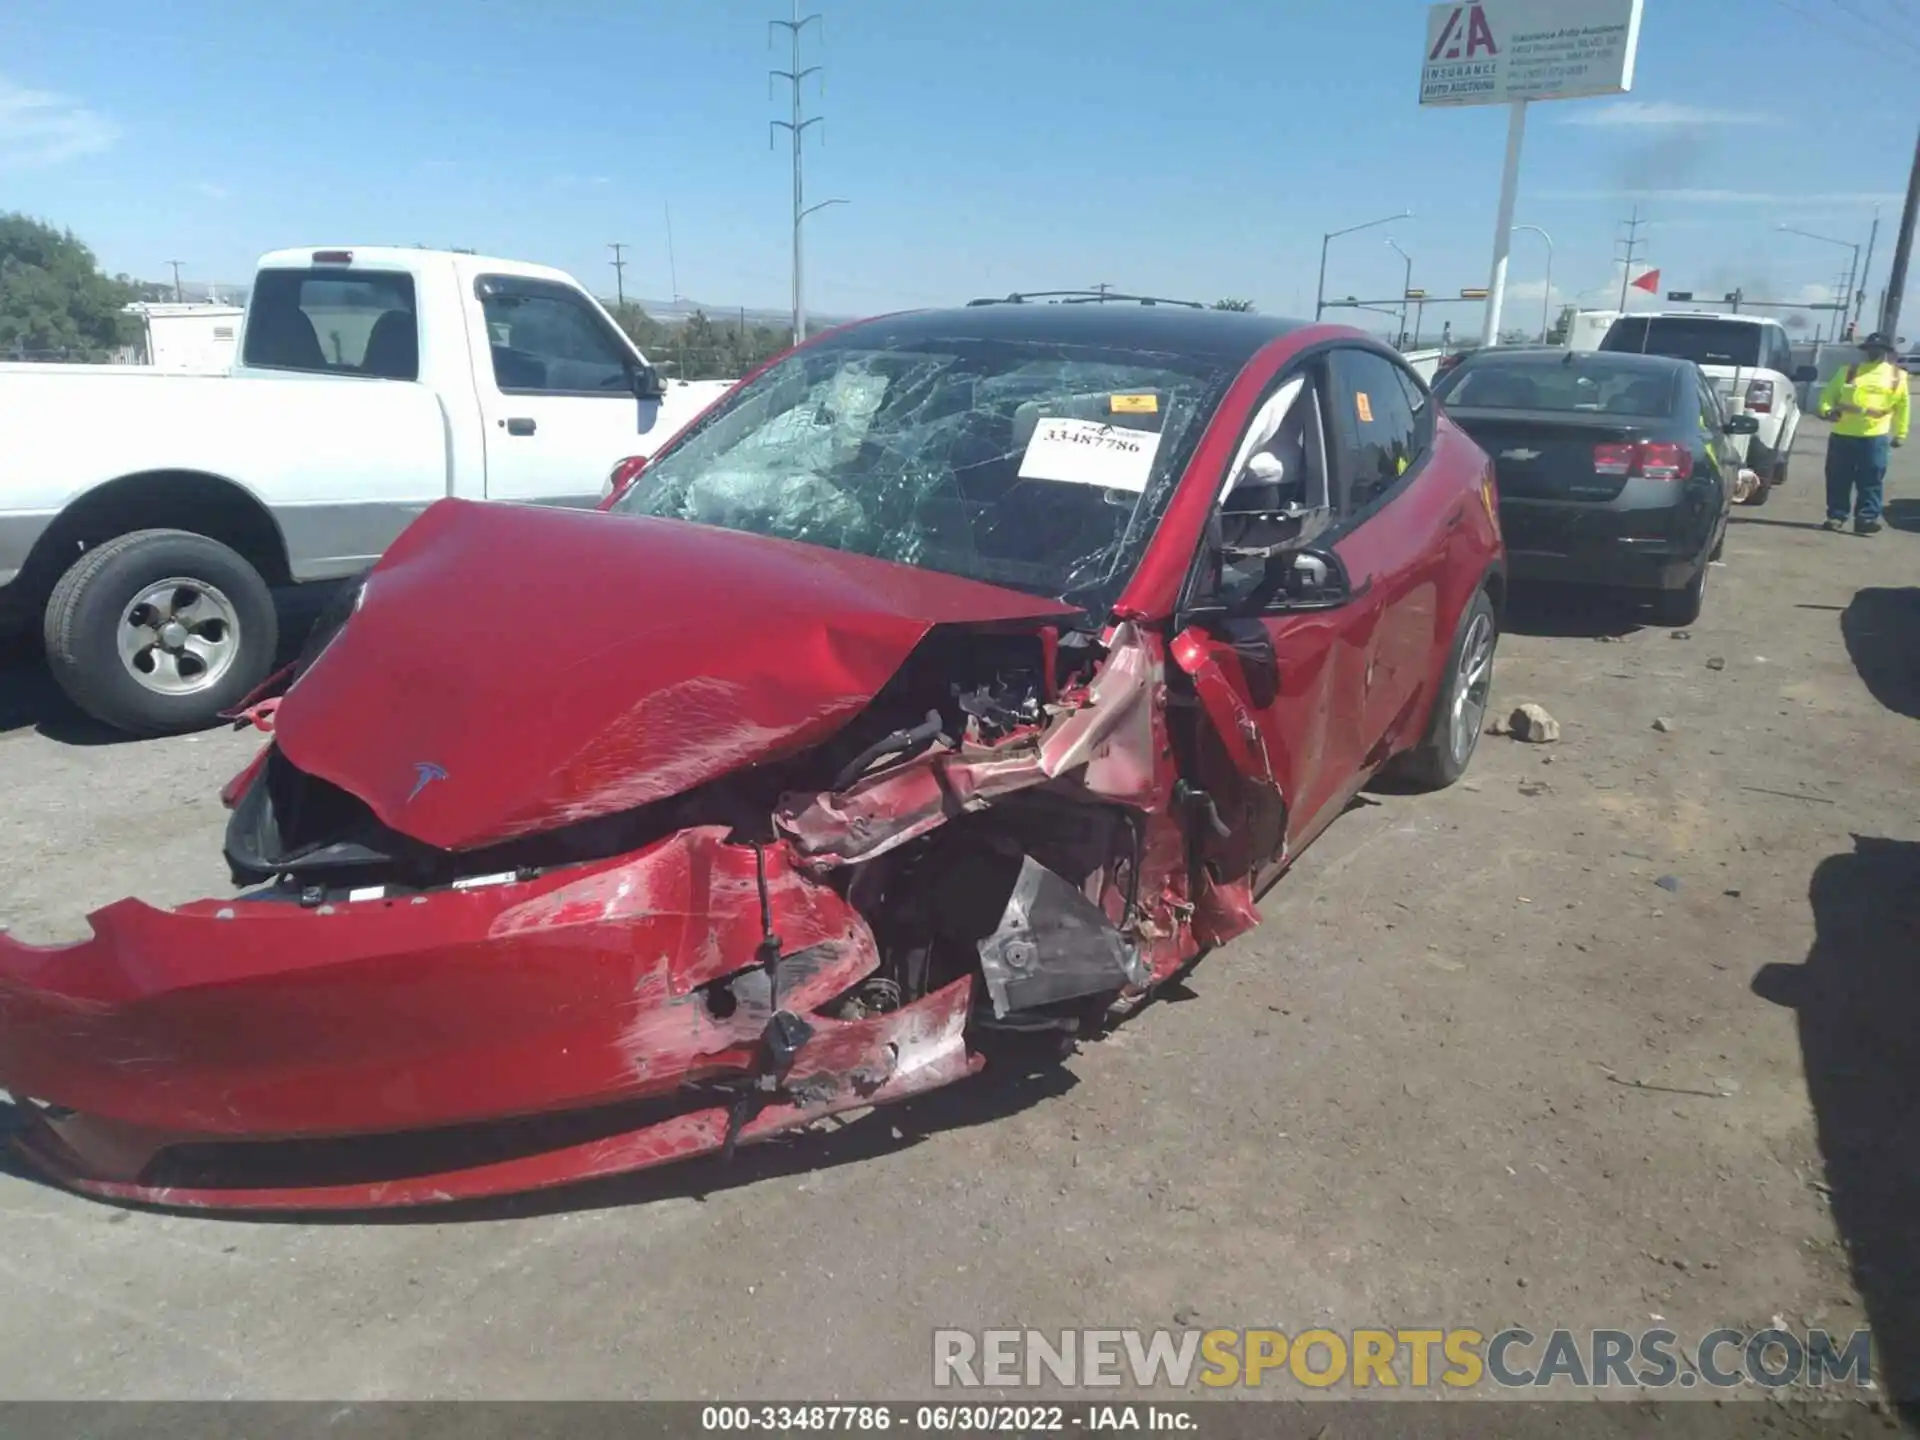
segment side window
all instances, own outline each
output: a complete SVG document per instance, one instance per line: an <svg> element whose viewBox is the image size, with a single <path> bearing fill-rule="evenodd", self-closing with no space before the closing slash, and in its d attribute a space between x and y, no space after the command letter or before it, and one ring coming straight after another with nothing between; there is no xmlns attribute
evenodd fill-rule
<svg viewBox="0 0 1920 1440"><path fill-rule="evenodd" d="M1419 456L1421 423L1413 411L1398 366L1382 355L1361 349L1333 350L1329 361L1333 425L1332 448L1337 510L1344 516L1357 518L1370 510L1394 487Z"/></svg>
<svg viewBox="0 0 1920 1440"><path fill-rule="evenodd" d="M419 359L413 276L404 273L340 269L269 269L256 275L244 331L242 360L247 366L411 381L418 379Z"/></svg>
<svg viewBox="0 0 1920 1440"><path fill-rule="evenodd" d="M1700 410L1700 422L1703 430L1710 436L1717 436L1724 428L1724 419L1718 394L1704 376L1696 374L1696 393Z"/></svg>
<svg viewBox="0 0 1920 1440"><path fill-rule="evenodd" d="M495 383L503 393L623 395L629 391L631 355L601 316L580 296L563 286L499 278L483 278L477 287L490 342Z"/></svg>
<svg viewBox="0 0 1920 1440"><path fill-rule="evenodd" d="M1325 382L1318 363L1310 363L1280 379L1255 412L1228 471L1219 503L1218 532L1223 549L1201 590L1224 602L1239 606L1254 600L1271 581L1268 557L1275 549L1306 544L1333 524L1324 408Z"/></svg>

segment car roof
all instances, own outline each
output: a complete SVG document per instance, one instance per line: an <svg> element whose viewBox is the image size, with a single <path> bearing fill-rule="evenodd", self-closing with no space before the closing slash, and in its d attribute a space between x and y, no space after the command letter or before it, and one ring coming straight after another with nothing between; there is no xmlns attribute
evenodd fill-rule
<svg viewBox="0 0 1920 1440"><path fill-rule="evenodd" d="M1579 351L1556 347L1489 347L1470 352L1456 369L1483 368L1496 361L1537 368L1565 365L1613 370L1676 371L1695 368L1691 360L1652 353L1613 351Z"/></svg>
<svg viewBox="0 0 1920 1440"><path fill-rule="evenodd" d="M1739 313L1719 312L1654 310L1633 312L1616 318L1620 320L1651 319L1688 319L1758 325L1780 325L1779 321L1773 317Z"/></svg>
<svg viewBox="0 0 1920 1440"><path fill-rule="evenodd" d="M1067 303L1001 302L946 309L910 311L856 322L834 335L832 344L910 348L916 344L960 340L1051 343L1208 357L1242 365L1273 340L1313 327L1306 322L1243 312L1215 311L1172 305L1113 301L1105 303Z"/></svg>

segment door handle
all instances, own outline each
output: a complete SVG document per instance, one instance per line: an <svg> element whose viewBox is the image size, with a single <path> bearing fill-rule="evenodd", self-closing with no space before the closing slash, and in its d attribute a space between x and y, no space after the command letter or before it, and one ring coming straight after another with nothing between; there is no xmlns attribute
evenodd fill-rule
<svg viewBox="0 0 1920 1440"><path fill-rule="evenodd" d="M530 436L536 433L536 421L529 417L512 417L501 421L510 436Z"/></svg>

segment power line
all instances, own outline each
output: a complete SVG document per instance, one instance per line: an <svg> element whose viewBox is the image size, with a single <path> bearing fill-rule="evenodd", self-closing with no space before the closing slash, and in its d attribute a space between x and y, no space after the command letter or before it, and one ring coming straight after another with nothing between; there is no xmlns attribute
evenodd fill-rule
<svg viewBox="0 0 1920 1440"><path fill-rule="evenodd" d="M1875 35L1895 40L1920 54L1920 46L1904 33L1893 29L1879 20L1867 15L1855 7L1855 0L1829 0L1830 4L1870 28Z"/></svg>
<svg viewBox="0 0 1920 1440"><path fill-rule="evenodd" d="M1854 50L1897 65L1901 63L1886 54L1882 48L1870 41L1864 40L1847 30L1837 30L1826 20L1790 0L1775 0L1782 8L1805 19L1823 34L1847 45Z"/></svg>

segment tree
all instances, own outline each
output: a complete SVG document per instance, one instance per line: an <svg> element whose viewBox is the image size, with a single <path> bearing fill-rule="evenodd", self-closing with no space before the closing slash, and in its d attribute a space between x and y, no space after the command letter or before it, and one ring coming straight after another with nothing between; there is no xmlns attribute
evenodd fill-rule
<svg viewBox="0 0 1920 1440"><path fill-rule="evenodd" d="M0 355L98 360L137 337L138 325L122 308L137 297L136 286L124 276L110 277L102 273L91 250L73 235L20 213L0 213Z"/></svg>
<svg viewBox="0 0 1920 1440"><path fill-rule="evenodd" d="M608 306L616 321L648 358L680 379L736 379L791 346L791 331L786 327L748 325L743 314L735 322L717 321L699 309L679 323L665 322L647 314L640 305L631 302Z"/></svg>
<svg viewBox="0 0 1920 1440"><path fill-rule="evenodd" d="M1566 345L1576 312L1576 306L1564 305L1546 336L1546 343L1555 346Z"/></svg>
<svg viewBox="0 0 1920 1440"><path fill-rule="evenodd" d="M1252 300L1232 298L1222 298L1214 302L1211 308L1217 311L1250 312L1255 308Z"/></svg>

